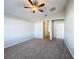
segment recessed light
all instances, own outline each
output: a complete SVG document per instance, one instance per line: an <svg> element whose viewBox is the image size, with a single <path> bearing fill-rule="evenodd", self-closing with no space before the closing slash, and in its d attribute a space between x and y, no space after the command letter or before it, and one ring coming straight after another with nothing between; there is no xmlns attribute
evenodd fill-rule
<svg viewBox="0 0 79 59"><path fill-rule="evenodd" d="M43 15L46 16L47 16L47 14Z"/></svg>

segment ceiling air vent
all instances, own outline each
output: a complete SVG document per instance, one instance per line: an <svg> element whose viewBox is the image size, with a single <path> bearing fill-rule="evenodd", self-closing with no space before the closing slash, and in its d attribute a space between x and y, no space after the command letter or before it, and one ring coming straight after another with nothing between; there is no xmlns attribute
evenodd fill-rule
<svg viewBox="0 0 79 59"><path fill-rule="evenodd" d="M55 11L56 7L52 7L54 8L50 8L51 13L53 11Z"/></svg>

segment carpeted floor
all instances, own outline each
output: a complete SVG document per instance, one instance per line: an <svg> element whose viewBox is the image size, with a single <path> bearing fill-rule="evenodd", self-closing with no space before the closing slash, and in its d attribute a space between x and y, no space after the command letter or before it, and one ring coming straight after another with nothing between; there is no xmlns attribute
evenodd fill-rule
<svg viewBox="0 0 79 59"><path fill-rule="evenodd" d="M27 41L16 45L5 49L4 52L4 58L7 59L73 59L69 52L67 48L62 40L56 40L56 39L49 41L51 40L46 40L36 39L32 39Z"/></svg>

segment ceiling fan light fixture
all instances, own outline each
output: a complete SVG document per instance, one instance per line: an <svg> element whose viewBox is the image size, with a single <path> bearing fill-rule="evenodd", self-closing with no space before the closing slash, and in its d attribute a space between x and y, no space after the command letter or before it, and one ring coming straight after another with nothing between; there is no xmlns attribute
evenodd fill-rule
<svg viewBox="0 0 79 59"><path fill-rule="evenodd" d="M34 5L32 8L33 11L38 11L38 7Z"/></svg>
<svg viewBox="0 0 79 59"><path fill-rule="evenodd" d="M37 10L38 11L42 12L44 11L38 8L42 7L46 5L43 3L39 5L38 6L38 1L31 2L33 1L29 0L27 1L33 6L31 7L23 7L26 8L31 8L34 14Z"/></svg>

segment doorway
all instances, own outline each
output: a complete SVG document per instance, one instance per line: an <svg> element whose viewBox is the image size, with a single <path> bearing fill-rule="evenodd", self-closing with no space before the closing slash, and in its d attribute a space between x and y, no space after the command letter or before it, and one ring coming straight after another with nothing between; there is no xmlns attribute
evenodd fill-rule
<svg viewBox="0 0 79 59"><path fill-rule="evenodd" d="M45 21L43 21L43 39L45 39L49 40L50 38L49 26L49 21L47 20Z"/></svg>
<svg viewBox="0 0 79 59"><path fill-rule="evenodd" d="M52 22L53 28L52 26L53 32L53 39L64 39L64 19L59 19L57 20L52 20Z"/></svg>

